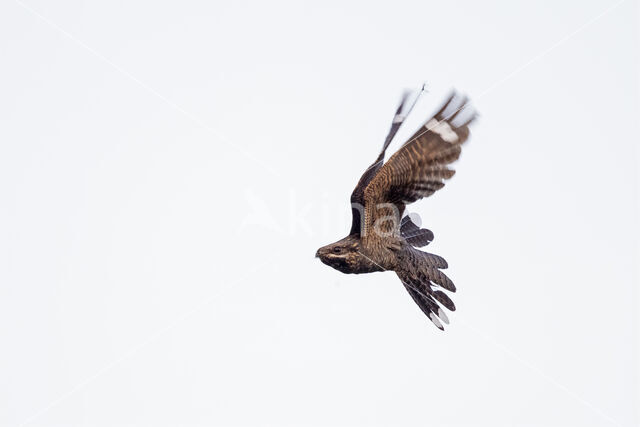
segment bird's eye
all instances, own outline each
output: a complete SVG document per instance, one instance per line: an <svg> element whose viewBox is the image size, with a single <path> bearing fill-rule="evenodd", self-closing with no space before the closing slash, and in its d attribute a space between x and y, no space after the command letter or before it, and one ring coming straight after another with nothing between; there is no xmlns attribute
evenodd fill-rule
<svg viewBox="0 0 640 427"><path fill-rule="evenodd" d="M342 252L342 248L340 247L334 247L333 250L334 253L338 254Z"/></svg>

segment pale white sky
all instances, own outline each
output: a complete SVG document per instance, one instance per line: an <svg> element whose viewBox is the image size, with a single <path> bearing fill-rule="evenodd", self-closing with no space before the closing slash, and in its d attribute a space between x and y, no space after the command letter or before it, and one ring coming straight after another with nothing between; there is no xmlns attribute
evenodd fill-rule
<svg viewBox="0 0 640 427"><path fill-rule="evenodd" d="M638 5L635 1L527 2L321 2L117 2L8 0L0 6L0 425L42 426L630 426L638 422L638 217ZM349 195L360 175L378 153L402 90L426 82L430 87L393 146L397 147L434 109L452 86L468 93L482 115L446 189L411 207L436 235L428 250L447 258L458 291L449 329L440 334L418 309L393 273L345 276L313 259L316 248L344 236L349 230Z"/></svg>

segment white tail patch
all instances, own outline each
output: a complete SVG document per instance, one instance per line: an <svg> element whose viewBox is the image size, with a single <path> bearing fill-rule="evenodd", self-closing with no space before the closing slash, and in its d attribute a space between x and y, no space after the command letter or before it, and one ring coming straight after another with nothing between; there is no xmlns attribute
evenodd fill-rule
<svg viewBox="0 0 640 427"><path fill-rule="evenodd" d="M430 320L440 329L444 329L443 326L438 318L434 313L430 313L429 316Z"/></svg>
<svg viewBox="0 0 640 427"><path fill-rule="evenodd" d="M446 141L450 143L454 143L458 142L459 138L448 122L444 121L439 121L434 118L430 119L425 126L428 130L436 133Z"/></svg>
<svg viewBox="0 0 640 427"><path fill-rule="evenodd" d="M449 320L445 313L442 309L438 309L438 316L445 324L449 324Z"/></svg>

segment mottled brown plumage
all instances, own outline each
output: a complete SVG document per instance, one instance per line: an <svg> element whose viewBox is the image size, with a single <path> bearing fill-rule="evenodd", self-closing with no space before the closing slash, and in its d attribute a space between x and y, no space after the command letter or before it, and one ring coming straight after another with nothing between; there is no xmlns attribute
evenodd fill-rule
<svg viewBox="0 0 640 427"><path fill-rule="evenodd" d="M384 157L387 148L412 107L407 108L406 94L397 110L390 130L378 158L363 174L351 196L353 218L351 230L347 237L319 249L316 254L322 262L344 273L365 273L390 270L395 271L414 301L436 326L442 330L442 322L449 323L442 306L454 312L455 306L447 294L438 288L452 292L456 290L454 284L441 270L447 268L447 263L442 257L415 249L430 243L433 239L433 233L416 225L409 216L403 216L406 205L429 196L444 186L444 180L451 178L455 172L447 166L457 159L461 152L461 145L469 138L469 125L477 115L468 106L466 97L459 97L454 91L436 114L431 118L396 152L384 163Z"/></svg>

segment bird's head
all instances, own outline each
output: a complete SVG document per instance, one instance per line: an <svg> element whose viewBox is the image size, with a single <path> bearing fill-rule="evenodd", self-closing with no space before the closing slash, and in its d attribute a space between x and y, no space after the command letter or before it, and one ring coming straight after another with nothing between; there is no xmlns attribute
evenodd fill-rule
<svg viewBox="0 0 640 427"><path fill-rule="evenodd" d="M320 259L323 263L332 267L344 273L352 273L356 272L362 258L360 251L360 238L356 235L350 235L340 240L320 248L316 253L316 257Z"/></svg>

